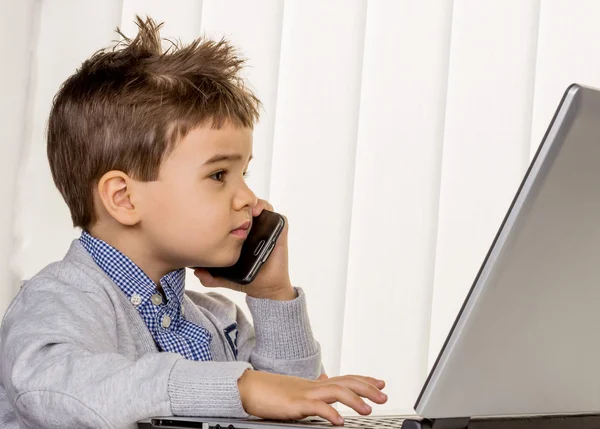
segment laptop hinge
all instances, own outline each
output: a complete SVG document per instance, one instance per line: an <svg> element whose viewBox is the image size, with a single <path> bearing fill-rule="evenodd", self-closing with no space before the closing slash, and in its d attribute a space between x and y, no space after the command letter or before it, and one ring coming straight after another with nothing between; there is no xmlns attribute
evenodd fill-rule
<svg viewBox="0 0 600 429"><path fill-rule="evenodd" d="M416 420L408 419L403 422L402 429L467 429L469 425L470 418L445 418L443 419L430 419Z"/></svg>

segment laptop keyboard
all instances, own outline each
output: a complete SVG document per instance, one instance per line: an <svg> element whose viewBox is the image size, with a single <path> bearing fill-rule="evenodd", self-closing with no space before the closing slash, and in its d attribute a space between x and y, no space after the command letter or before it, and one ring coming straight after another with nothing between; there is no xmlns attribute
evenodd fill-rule
<svg viewBox="0 0 600 429"><path fill-rule="evenodd" d="M400 416L346 416L344 426L342 427L333 425L327 420L317 417L306 418L301 420L291 421L265 420L265 429L269 429L274 424L278 424L292 428L304 427L308 428L327 427L345 429L401 429L406 419ZM238 429L237 425L244 428L244 423L260 424L261 420L224 423L204 423L196 421L191 422L183 420L171 420L165 417L159 419L152 424L147 426L138 424L138 428L143 429L162 426L168 427L187 428L204 428L208 426L208 429Z"/></svg>
<svg viewBox="0 0 600 429"><path fill-rule="evenodd" d="M348 416L344 418L345 422L343 428L358 429L401 429L405 419L403 418L390 416L390 417L367 416L357 417ZM314 425L335 427L326 420L318 418L311 418L309 419L305 419L299 422L308 426Z"/></svg>

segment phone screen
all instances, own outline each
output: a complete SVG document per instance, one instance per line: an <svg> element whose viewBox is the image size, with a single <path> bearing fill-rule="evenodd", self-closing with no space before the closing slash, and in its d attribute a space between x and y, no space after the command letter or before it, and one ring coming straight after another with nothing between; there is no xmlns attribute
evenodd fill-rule
<svg viewBox="0 0 600 429"><path fill-rule="evenodd" d="M284 217L277 213L267 210L263 210L260 215L254 218L249 234L242 246L240 257L236 263L232 267L214 268L208 268L208 270L214 277L223 277L241 284L247 284L253 281L260 268L266 261L270 255L285 225L285 221Z"/></svg>

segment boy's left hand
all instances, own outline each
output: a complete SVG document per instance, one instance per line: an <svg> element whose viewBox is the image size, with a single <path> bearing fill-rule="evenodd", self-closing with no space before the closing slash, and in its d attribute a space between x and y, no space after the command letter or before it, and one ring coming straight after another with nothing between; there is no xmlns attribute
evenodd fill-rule
<svg viewBox="0 0 600 429"><path fill-rule="evenodd" d="M242 285L220 277L214 277L205 269L199 268L194 270L194 274L198 277L203 285L210 288L219 287L223 287L243 292L252 297L259 298L266 298L276 300L291 300L296 298L296 293L291 284L288 267L288 248L287 244L288 234L288 221L285 217L285 227L277 241L276 245L268 259L262 267L253 282L246 285ZM252 210L252 216L256 217L265 209L273 212L273 206L264 200L258 200L257 204Z"/></svg>

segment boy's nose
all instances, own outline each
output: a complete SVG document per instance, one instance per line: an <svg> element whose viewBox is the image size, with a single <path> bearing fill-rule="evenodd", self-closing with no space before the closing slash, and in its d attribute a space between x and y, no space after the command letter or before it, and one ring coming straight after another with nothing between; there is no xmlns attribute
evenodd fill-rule
<svg viewBox="0 0 600 429"><path fill-rule="evenodd" d="M250 188L244 183L243 188L239 192L234 201L234 205L236 209L240 210L246 207L251 209L256 206L258 202L258 198Z"/></svg>

